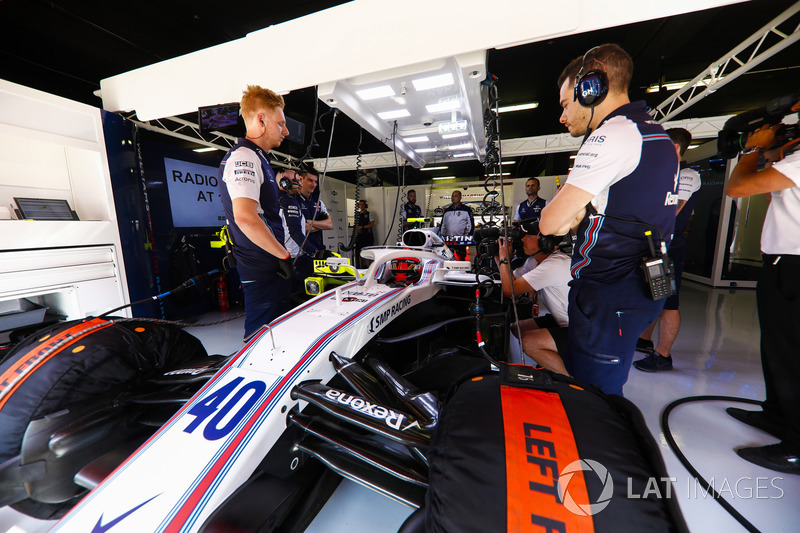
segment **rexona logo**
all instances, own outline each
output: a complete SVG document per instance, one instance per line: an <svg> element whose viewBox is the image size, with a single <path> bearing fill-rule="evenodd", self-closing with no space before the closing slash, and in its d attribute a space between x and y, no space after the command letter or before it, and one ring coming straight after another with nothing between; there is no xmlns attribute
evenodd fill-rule
<svg viewBox="0 0 800 533"><path fill-rule="evenodd" d="M411 294L400 301L394 304L388 309L372 317L369 324L369 333L374 333L384 325L388 320L404 310L411 302Z"/></svg>
<svg viewBox="0 0 800 533"><path fill-rule="evenodd" d="M326 397L339 403L348 406L354 410L379 420L383 420L388 426L396 430L400 429L405 416L383 406L375 404L372 404L363 398L344 393L333 389L328 389L325 393Z"/></svg>
<svg viewBox="0 0 800 533"><path fill-rule="evenodd" d="M613 492L613 481L611 476L607 469L600 463L596 461L588 459L582 459L573 462L566 466L561 472L557 484L559 495L565 508L574 514L581 516L591 516L596 514L603 510L610 502ZM603 489L598 499L598 501L592 504L577 504L569 493L569 484L574 474L581 471L587 473L591 472L598 476L603 485Z"/></svg>

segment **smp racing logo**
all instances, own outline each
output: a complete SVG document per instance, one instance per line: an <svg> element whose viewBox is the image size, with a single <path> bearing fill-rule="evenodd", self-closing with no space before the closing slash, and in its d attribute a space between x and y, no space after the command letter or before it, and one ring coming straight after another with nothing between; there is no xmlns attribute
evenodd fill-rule
<svg viewBox="0 0 800 533"><path fill-rule="evenodd" d="M379 330L382 326L386 324L389 319L402 312L411 302L411 295L408 295L400 301L394 304L389 308L382 312L374 316L370 319L368 331L370 333L374 333Z"/></svg>

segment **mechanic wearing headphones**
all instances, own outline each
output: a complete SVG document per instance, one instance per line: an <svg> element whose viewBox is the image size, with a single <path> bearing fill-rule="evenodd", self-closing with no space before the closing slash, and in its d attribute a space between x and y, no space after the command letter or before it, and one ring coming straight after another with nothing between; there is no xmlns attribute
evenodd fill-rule
<svg viewBox="0 0 800 533"><path fill-rule="evenodd" d="M644 102L630 103L627 93L633 67L631 57L616 44L603 44L570 62L558 79L562 112L560 120L574 137L584 135L584 140L565 184L541 212L540 229L544 235L563 235L575 227L577 239L573 250L569 299L569 333L564 362L567 371L577 379L595 385L608 394L621 394L629 372L638 336L660 313L665 300L652 300L640 266L643 258L651 255L646 231L668 244L674 227L677 201L678 161L674 145L662 127L647 114Z"/></svg>
<svg viewBox="0 0 800 533"><path fill-rule="evenodd" d="M800 359L797 355L797 349L800 344L800 149L762 171L758 171L758 163L762 154L768 159L779 159L778 150L768 150L773 146L780 124L772 127L766 125L751 134L726 186L726 193L733 198L769 193L771 198L762 230L761 247L764 261L757 284L757 305L761 334L761 354L766 393L762 411L753 412L731 407L726 410L733 418L777 436L782 442L765 446L740 448L735 451L747 461L777 471L800 475Z"/></svg>
<svg viewBox="0 0 800 533"><path fill-rule="evenodd" d="M283 111L284 99L272 91L252 84L242 93L241 110L247 133L223 158L218 173L221 197L233 246L233 252L242 283L245 303L245 341L262 326L289 309L290 281L292 266L289 253L283 245L284 237L278 200L278 187L274 173L270 165L270 150L279 146L288 132Z"/></svg>
<svg viewBox="0 0 800 533"><path fill-rule="evenodd" d="M292 279L292 293L304 292L304 280L313 274L313 262L312 258L323 259L332 255L329 251L315 246L306 234L306 221L299 202L301 187L300 181L293 170L285 169L279 173L278 183L280 190L279 194L280 214L285 238L284 245L291 255L294 268ZM301 294L298 298L303 299Z"/></svg>
<svg viewBox="0 0 800 533"><path fill-rule="evenodd" d="M331 230L333 226L331 217L330 217L325 205L320 198L320 191L318 187L319 176L319 172L312 167L300 171L300 193L297 198L299 204L305 220L305 231L308 235L308 239L316 248L321 249L325 248L323 236L323 230Z"/></svg>
<svg viewBox="0 0 800 533"><path fill-rule="evenodd" d="M569 283L572 278L570 272L570 257L555 247L547 244L539 232L538 222L534 219L520 221L520 227L524 254L528 257L523 265L511 272L508 249L505 240L501 237L498 242L498 254L495 258L500 274L504 296L512 297L512 283L514 296L537 290L539 300L549 312L543 316L522 320L518 323L525 355L544 368L563 374L568 375L562 359L568 336L568 303ZM517 328L512 326L512 332L517 335Z"/></svg>

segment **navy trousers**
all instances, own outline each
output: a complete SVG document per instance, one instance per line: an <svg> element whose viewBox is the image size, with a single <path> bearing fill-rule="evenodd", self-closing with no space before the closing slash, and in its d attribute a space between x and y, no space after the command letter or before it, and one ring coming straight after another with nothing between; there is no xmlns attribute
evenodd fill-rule
<svg viewBox="0 0 800 533"><path fill-rule="evenodd" d="M654 301L649 299L643 276L638 268L621 279L611 283L582 279L573 279L570 284L568 315L569 319L568 339L564 360L567 371L577 379L600 388L604 393L622 395L623 386L627 380L637 340L642 331L658 316L664 306L664 299Z"/></svg>

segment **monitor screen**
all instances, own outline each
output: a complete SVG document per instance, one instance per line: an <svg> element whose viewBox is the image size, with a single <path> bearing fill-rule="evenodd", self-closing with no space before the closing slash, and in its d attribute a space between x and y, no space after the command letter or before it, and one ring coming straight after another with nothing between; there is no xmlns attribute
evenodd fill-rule
<svg viewBox="0 0 800 533"><path fill-rule="evenodd" d="M207 106L198 108L198 119L201 132L220 131L236 126L239 119L239 103L230 103L213 106Z"/></svg>

